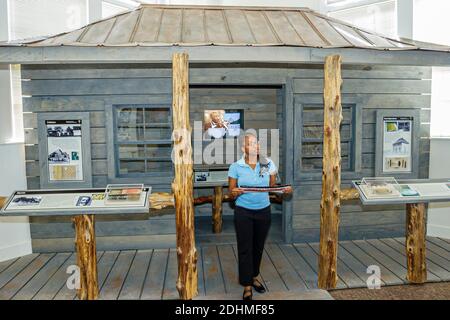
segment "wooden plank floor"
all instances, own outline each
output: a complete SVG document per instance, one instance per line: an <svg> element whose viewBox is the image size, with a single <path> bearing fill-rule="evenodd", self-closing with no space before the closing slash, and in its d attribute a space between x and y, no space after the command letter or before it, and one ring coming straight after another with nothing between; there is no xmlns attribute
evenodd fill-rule
<svg viewBox="0 0 450 320"><path fill-rule="evenodd" d="M171 249L115 251L97 252L100 299L178 299L178 294L175 286L177 274L177 264L176 251ZM287 244L267 243L261 268L260 281L266 285L268 292L263 295L255 294L254 299L332 299L326 291L317 290L317 255L319 247L318 243ZM75 253L46 253L44 254L33 254L0 263L0 300L10 299L27 300L76 299L76 293L66 287L67 267L75 263ZM338 258L338 289L366 287L366 281L369 275L365 272L369 265L377 265L381 269L382 286L406 284L406 261L403 237L371 240L343 241L339 243ZM238 282L237 249L235 244L205 245L198 248L199 296L195 299L241 299L242 289ZM428 282L450 281L450 240L438 238L427 238L427 252Z"/></svg>

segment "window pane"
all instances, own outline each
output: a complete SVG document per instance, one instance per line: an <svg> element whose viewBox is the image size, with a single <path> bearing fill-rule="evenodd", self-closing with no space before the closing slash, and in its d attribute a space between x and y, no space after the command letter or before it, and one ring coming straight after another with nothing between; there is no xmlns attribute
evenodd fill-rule
<svg viewBox="0 0 450 320"><path fill-rule="evenodd" d="M130 158L145 157L145 152L144 145L120 145L119 148L119 157L122 158Z"/></svg>
<svg viewBox="0 0 450 320"><path fill-rule="evenodd" d="M140 160L121 160L120 163L119 171L121 175L124 174L141 173L145 173L145 162Z"/></svg>
<svg viewBox="0 0 450 320"><path fill-rule="evenodd" d="M134 175L139 174L153 176L169 175L173 168L171 159L172 147L171 138L172 132L170 122L170 106L158 108L153 106L141 105L128 105L115 108L116 130L116 138L115 142L118 147L117 161L119 162L119 174L123 177L127 175Z"/></svg>
<svg viewBox="0 0 450 320"><path fill-rule="evenodd" d="M304 125L303 128L303 137L306 138L322 138L323 134L323 129L322 125Z"/></svg>
<svg viewBox="0 0 450 320"><path fill-rule="evenodd" d="M322 157L318 158L303 158L302 161L302 170L305 171L317 171L322 170L323 161ZM342 156L341 159L341 170L344 171L349 171L350 169L350 164L349 157L346 157Z"/></svg>
<svg viewBox="0 0 450 320"><path fill-rule="evenodd" d="M170 140L172 132L170 128L146 128L145 130L145 134L144 139L149 140Z"/></svg>
<svg viewBox="0 0 450 320"><path fill-rule="evenodd" d="M10 15L11 40L21 39L39 36L49 36L83 27L87 22L87 13L86 0L30 0L9 1Z"/></svg>
<svg viewBox="0 0 450 320"><path fill-rule="evenodd" d="M123 7L116 5L103 1L102 2L102 17L103 19L119 14L129 10L125 7Z"/></svg>
<svg viewBox="0 0 450 320"><path fill-rule="evenodd" d="M132 128L126 127L118 127L117 132L117 137L119 141L139 141L144 139L144 128L142 127L136 127Z"/></svg>
<svg viewBox="0 0 450 320"><path fill-rule="evenodd" d="M328 13L331 17L345 21L356 26L389 36L396 36L397 30L396 1L389 1L380 3L348 9Z"/></svg>
<svg viewBox="0 0 450 320"><path fill-rule="evenodd" d="M303 127L303 136L304 138L317 139L322 139L323 137L323 125L309 125L305 124ZM351 139L351 125L347 124L343 124L340 131L341 135L341 139L346 140Z"/></svg>
<svg viewBox="0 0 450 320"><path fill-rule="evenodd" d="M143 113L143 108L122 107L117 110L117 124L120 126L134 127L138 126L142 126L144 122Z"/></svg>
<svg viewBox="0 0 450 320"><path fill-rule="evenodd" d="M313 171L318 172L322 169L323 155L323 105L317 104L306 104L302 106L302 120L303 124L302 129L303 135L303 139L301 147L301 158L295 160L297 165L304 172L309 172ZM353 139L352 125L354 114L353 109L356 105L344 104L342 106L343 118L340 129L341 139L341 167L343 171L347 171L352 170L352 163L353 155L351 147Z"/></svg>
<svg viewBox="0 0 450 320"><path fill-rule="evenodd" d="M450 8L450 1L446 0L433 0L431 5L430 0L414 0L414 39L422 41L436 43L446 45L450 45L450 31L449 33L450 23L448 19L448 15Z"/></svg>
<svg viewBox="0 0 450 320"><path fill-rule="evenodd" d="M450 22L448 18L448 13L450 9L450 1L446 0L434 0L432 6L429 0L414 0L414 39L446 45L450 45ZM450 137L450 127L447 120L450 118L450 90L448 90L450 83L450 68L434 67L432 75L432 90L431 113L431 137Z"/></svg>
<svg viewBox="0 0 450 320"><path fill-rule="evenodd" d="M302 147L302 155L305 157L310 157L314 156L318 157L322 156L322 150L323 146L322 143L304 143Z"/></svg>
<svg viewBox="0 0 450 320"><path fill-rule="evenodd" d="M135 141L144 140L143 112L143 108L122 107L122 108L117 109L117 122L118 126L117 131L117 138L121 141Z"/></svg>
<svg viewBox="0 0 450 320"><path fill-rule="evenodd" d="M145 120L146 124L159 123L165 123L170 124L171 120L170 116L170 112L168 108L157 108L153 109L146 109L145 112Z"/></svg>
<svg viewBox="0 0 450 320"><path fill-rule="evenodd" d="M146 154L145 156L150 159L156 157L160 158L161 157L165 157L169 158L171 157L172 147L169 143L168 145L146 145Z"/></svg>
<svg viewBox="0 0 450 320"><path fill-rule="evenodd" d="M167 172L172 170L172 162L170 161L148 161L147 164L147 172Z"/></svg>

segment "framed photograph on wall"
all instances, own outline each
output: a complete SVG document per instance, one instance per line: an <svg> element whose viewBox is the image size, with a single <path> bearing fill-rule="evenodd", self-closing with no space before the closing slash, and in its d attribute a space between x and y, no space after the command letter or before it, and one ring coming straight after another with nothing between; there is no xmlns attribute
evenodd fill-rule
<svg viewBox="0 0 450 320"><path fill-rule="evenodd" d="M240 134L240 129L244 130L243 114L243 110L226 110L223 109L219 110L204 110L204 117L203 124L204 134L209 138L217 139L224 138L229 138L238 137Z"/></svg>
<svg viewBox="0 0 450 320"><path fill-rule="evenodd" d="M83 112L75 112L73 113L42 113L38 114L38 124L40 175L41 188L51 189L54 188L65 188L88 187L92 187L90 137L90 130L89 113Z"/></svg>
<svg viewBox="0 0 450 320"><path fill-rule="evenodd" d="M377 110L376 135L376 151L375 172L376 176L394 176L402 178L417 178L419 171L419 146L420 140L419 136L420 128L420 110Z"/></svg>

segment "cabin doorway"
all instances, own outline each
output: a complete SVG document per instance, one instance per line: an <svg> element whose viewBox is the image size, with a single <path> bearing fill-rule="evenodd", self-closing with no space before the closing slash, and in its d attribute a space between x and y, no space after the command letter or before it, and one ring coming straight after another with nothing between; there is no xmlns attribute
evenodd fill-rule
<svg viewBox="0 0 450 320"><path fill-rule="evenodd" d="M261 129L267 129L269 137L267 147L269 153L276 148L278 152L279 178L279 183L285 183L283 167L283 113L284 89L280 86L220 86L190 85L190 118L192 127L195 131L195 126L208 121L208 112L214 110L223 110L224 117L231 117L235 124L240 124L243 130L254 129L259 133ZM211 203L195 206L195 236L197 245L218 244L235 244L236 240L233 218L234 210L234 204L229 202L223 202L222 211L222 232L214 234L212 224L212 207ZM194 174L198 180L207 179L227 179L227 174L230 158L226 156L227 150L213 152L217 160L223 155L224 163L206 163L204 158L210 154L211 150L206 148L211 141L202 141L201 149L193 131L194 161ZM284 238L283 229L283 205L272 203L272 223L267 242L283 242ZM214 190L212 186L206 187L200 182L194 182L194 197L211 196ZM271 129L278 129L278 136L275 140L270 138L272 133ZM237 150L234 160L240 159L241 155L240 150ZM197 160L202 159L198 153L203 152L203 161L200 165ZM203 127L204 137L209 137L207 130ZM228 188L224 185L223 193L228 194ZM236 145L235 149L239 149L237 145L238 138L234 138ZM232 132L227 139L233 139ZM239 117L241 121L237 121Z"/></svg>

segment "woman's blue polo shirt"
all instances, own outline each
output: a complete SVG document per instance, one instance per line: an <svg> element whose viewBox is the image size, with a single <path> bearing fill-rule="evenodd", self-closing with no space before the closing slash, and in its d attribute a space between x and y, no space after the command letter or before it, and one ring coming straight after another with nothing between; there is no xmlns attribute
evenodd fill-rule
<svg viewBox="0 0 450 320"><path fill-rule="evenodd" d="M237 180L238 187L247 186L268 187L270 183L270 175L276 174L277 169L273 161L269 159L268 166L268 170L262 170L264 171L261 175L260 170L261 166L259 161L256 165L254 170L246 163L244 158L242 158L229 166L228 176ZM254 210L263 209L270 205L269 192L251 192L241 194L236 200L235 204L238 206Z"/></svg>

